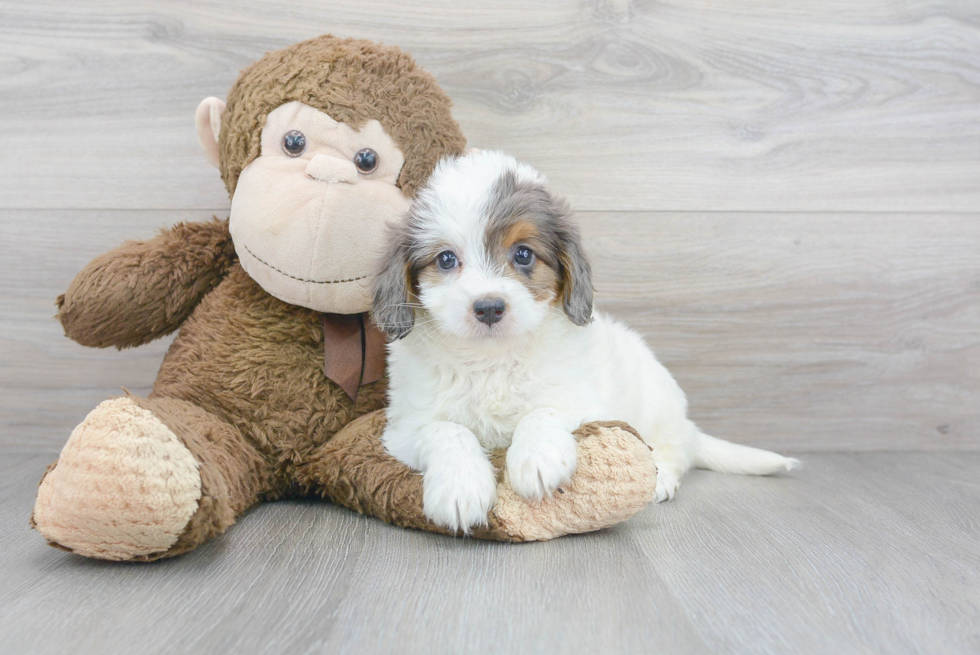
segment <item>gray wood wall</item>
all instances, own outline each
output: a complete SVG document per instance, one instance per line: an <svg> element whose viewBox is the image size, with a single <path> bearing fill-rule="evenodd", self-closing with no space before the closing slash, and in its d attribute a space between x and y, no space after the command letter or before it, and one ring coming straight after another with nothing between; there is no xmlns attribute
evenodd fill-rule
<svg viewBox="0 0 980 655"><path fill-rule="evenodd" d="M122 386L146 393L168 342L124 352L88 350L65 339L53 318L55 298L87 260L128 238L149 236L160 226L227 213L228 199L218 176L198 151L193 124L194 107L206 95L223 96L241 68L266 51L325 32L384 41L410 50L456 100L455 113L473 146L502 148L538 166L579 210L596 267L600 306L639 329L689 392L693 416L704 428L728 439L791 451L980 449L980 3L970 0L829 0L818 2L671 0L664 2L434 1L118 2L32 0L0 5L0 452L57 450L88 410Z"/></svg>

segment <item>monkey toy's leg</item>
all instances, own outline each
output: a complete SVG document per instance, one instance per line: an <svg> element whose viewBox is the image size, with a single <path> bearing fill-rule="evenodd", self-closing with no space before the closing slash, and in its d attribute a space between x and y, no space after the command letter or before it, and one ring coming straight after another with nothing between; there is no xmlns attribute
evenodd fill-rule
<svg viewBox="0 0 980 655"><path fill-rule="evenodd" d="M574 432L578 439L578 466L570 482L552 496L539 503L532 503L519 497L511 487L503 467L505 450L493 453L494 466L499 470L497 500L488 517L488 526L471 532L477 538L516 542L545 540L564 535L598 530L626 520L652 501L656 484L656 468L649 448L630 427L620 422L587 423ZM422 477L387 454L380 440L385 421L383 409L354 420L317 450L309 462L298 473L298 482L307 492L320 494L339 504L397 525L448 534L445 530L428 521L424 515Z"/></svg>
<svg viewBox="0 0 980 655"><path fill-rule="evenodd" d="M234 427L187 401L165 398L144 399L131 395L104 401L74 430L58 461L50 466L40 484L31 524L53 545L89 557L113 560L152 560L188 552L204 541L226 530L240 513L257 502L269 482L265 462Z"/></svg>

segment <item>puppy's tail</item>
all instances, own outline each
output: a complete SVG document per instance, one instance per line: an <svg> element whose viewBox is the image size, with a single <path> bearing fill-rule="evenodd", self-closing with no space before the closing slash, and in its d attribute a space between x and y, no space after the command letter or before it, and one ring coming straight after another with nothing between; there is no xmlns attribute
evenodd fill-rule
<svg viewBox="0 0 980 655"><path fill-rule="evenodd" d="M694 463L696 467L720 472L747 475L767 475L780 471L789 471L801 465L798 459L785 457L772 452L726 441L698 432Z"/></svg>

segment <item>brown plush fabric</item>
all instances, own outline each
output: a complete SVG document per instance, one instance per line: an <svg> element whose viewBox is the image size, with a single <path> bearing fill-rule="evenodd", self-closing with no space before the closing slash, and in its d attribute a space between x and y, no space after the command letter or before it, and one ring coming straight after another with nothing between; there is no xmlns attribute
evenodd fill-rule
<svg viewBox="0 0 980 655"><path fill-rule="evenodd" d="M332 439L317 449L297 472L297 480L303 493L307 495L316 494L363 514L369 514L403 527L428 528L435 532L449 533L426 522L422 509L422 479L418 473L400 464L386 452L379 438L385 424L384 411L377 411L365 415L352 422Z"/></svg>
<svg viewBox="0 0 980 655"><path fill-rule="evenodd" d="M215 219L209 222L180 224L161 231L157 237L143 241L132 241L91 261L75 278L66 292L57 299L58 315L67 336L85 346L122 348L139 346L176 330L204 296L220 282L235 260L235 251L228 229L228 221Z"/></svg>
<svg viewBox="0 0 980 655"><path fill-rule="evenodd" d="M229 194L233 195L241 171L259 155L261 130L270 111L287 102L298 101L323 111L333 118L356 128L373 119L378 121L393 138L406 157L397 183L408 196L413 196L429 176L440 158L463 152L466 141L450 110L451 102L430 74L419 68L412 57L400 49L363 40L345 39L325 35L269 53L243 70L228 95L226 108L222 116L220 140L221 173Z"/></svg>
<svg viewBox="0 0 980 655"><path fill-rule="evenodd" d="M293 494L294 471L311 453L356 417L385 405L386 381L362 386L355 403L323 373L323 333L319 312L282 302L266 292L236 264L222 283L205 297L182 327L163 362L150 398L174 398L190 402L237 429L265 461L270 472L269 497L281 497Z"/></svg>

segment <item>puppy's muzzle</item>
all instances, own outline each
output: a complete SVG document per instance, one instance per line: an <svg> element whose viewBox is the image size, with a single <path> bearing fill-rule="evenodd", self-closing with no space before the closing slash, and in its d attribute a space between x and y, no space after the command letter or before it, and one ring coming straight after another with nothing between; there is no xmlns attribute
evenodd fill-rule
<svg viewBox="0 0 980 655"><path fill-rule="evenodd" d="M506 309L506 305L503 299L495 297L489 297L487 298L482 298L474 302L473 310L477 320L489 326L501 320Z"/></svg>

